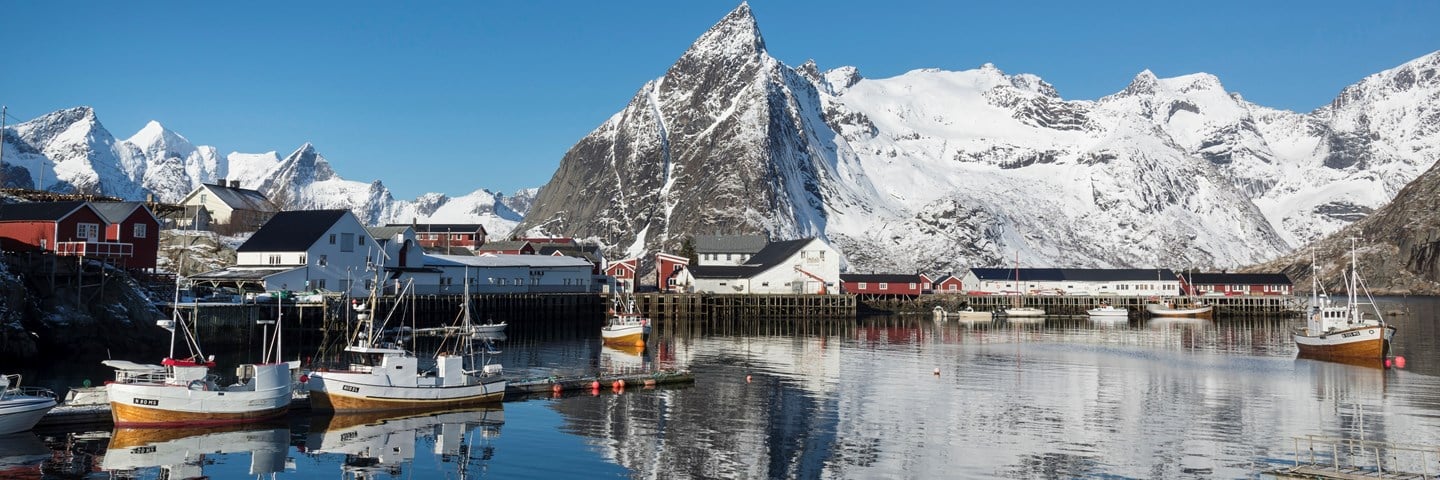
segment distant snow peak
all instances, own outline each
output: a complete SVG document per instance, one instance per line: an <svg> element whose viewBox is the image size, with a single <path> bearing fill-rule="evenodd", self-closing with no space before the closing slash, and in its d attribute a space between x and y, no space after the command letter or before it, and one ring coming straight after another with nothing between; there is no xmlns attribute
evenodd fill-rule
<svg viewBox="0 0 1440 480"><path fill-rule="evenodd" d="M754 56L764 54L766 49L756 21L747 3L742 3L730 12L694 42L686 55L709 56Z"/></svg>

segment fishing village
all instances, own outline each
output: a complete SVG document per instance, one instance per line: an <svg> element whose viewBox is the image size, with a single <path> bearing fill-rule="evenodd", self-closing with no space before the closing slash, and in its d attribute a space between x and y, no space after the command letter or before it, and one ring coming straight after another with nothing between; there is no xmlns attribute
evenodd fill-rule
<svg viewBox="0 0 1440 480"><path fill-rule="evenodd" d="M642 479L1103 478L1440 479L1440 52L1434 48L1440 4L1175 5L882 3L560 3L443 2L425 5L16 3L6 6L10 67L0 77L0 480L627 478Z"/></svg>
<svg viewBox="0 0 1440 480"><path fill-rule="evenodd" d="M123 288L151 278L145 294L163 314L154 324L169 335L168 353L156 363L143 358L103 360L115 375L102 386L74 386L62 397L7 375L5 432L105 422L121 427L221 425L264 421L294 412L420 412L489 405L538 395L611 394L697 382L690 370L656 370L515 379L489 358L503 346L508 328L541 328L562 318L600 327L600 341L610 347L644 350L654 327L682 323L723 323L743 319L777 322L822 318L852 321L865 312L917 315L939 324L1026 323L1068 317L1128 321L1131 317L1223 318L1317 315L1295 338L1305 356L1392 365L1388 344L1394 333L1377 310L1356 321L1357 305L1374 303L1356 295L1359 283L1346 284L1349 299L1334 307L1295 295L1284 273L1179 272L1169 269L1057 269L1009 267L974 268L962 274L840 273L840 255L817 238L774 242L757 235L699 235L685 243L685 251L611 261L597 247L564 237L489 239L482 224L364 226L347 210L292 211L243 209L268 203L259 192L220 182L202 187L193 206L95 200L23 201L0 206L0 225L11 269L45 264L52 285L74 285L76 303L87 297L86 289ZM162 230L172 239L224 231L241 238L233 264L183 275L156 269ZM202 339L253 335L260 325L261 359L229 359L238 377L224 376L214 354L206 355ZM310 337L308 352L285 351L284 335ZM1384 336L1351 338L1344 329L1373 332L1378 325ZM170 266L180 272L187 258L181 254ZM1313 345L1305 332L1321 332Z"/></svg>

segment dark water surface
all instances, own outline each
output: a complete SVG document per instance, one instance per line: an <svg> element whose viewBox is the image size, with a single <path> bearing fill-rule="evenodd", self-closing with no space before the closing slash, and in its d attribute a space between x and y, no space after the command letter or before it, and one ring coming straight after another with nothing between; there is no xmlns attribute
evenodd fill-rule
<svg viewBox="0 0 1440 480"><path fill-rule="evenodd" d="M1394 351L1407 359L1406 369L1388 369L1297 359L1288 329L1300 319L1137 320L1098 323L1086 318L1047 318L1043 323L937 324L926 315L864 318L858 321L744 322L737 324L677 322L662 325L647 351L636 353L602 347L591 327L511 333L500 359L514 378L687 367L697 376L694 386L533 399L503 404L502 408L416 416L316 417L294 414L289 422L234 431L113 432L106 426L76 427L0 438L0 478L46 475L59 478L173 478L207 475L213 478L501 478L651 477L660 478L984 478L993 477L1246 478L1293 461L1297 437L1309 435L1432 446L1429 457L1386 452L1387 468L1440 470L1440 384L1438 298L1382 299L1385 310L1409 313L1390 318L1399 328ZM63 365L27 374L57 378L104 378L104 369Z"/></svg>

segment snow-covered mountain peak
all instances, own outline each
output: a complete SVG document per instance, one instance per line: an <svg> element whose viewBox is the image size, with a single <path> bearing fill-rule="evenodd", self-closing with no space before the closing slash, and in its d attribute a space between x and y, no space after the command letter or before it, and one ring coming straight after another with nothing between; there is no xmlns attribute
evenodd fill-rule
<svg viewBox="0 0 1440 480"><path fill-rule="evenodd" d="M719 21L697 39L682 57L712 57L716 56L731 57L752 57L766 53L765 45L757 24L747 3L742 3Z"/></svg>
<svg viewBox="0 0 1440 480"><path fill-rule="evenodd" d="M825 83L831 87L833 91L837 93L849 88L864 79L855 66L842 66L826 71L823 76Z"/></svg>
<svg viewBox="0 0 1440 480"><path fill-rule="evenodd" d="M157 121L152 120L141 129L125 141L139 148L152 158L162 158L169 156L183 158L196 151L196 147L185 137L164 127Z"/></svg>
<svg viewBox="0 0 1440 480"><path fill-rule="evenodd" d="M1010 77L1010 84L1016 88L1021 90L1038 94L1056 99L1060 98L1059 94L1053 86L1035 74L1021 73Z"/></svg>
<svg viewBox="0 0 1440 480"><path fill-rule="evenodd" d="M319 154L311 143L307 142L289 155L277 166L277 170L291 172L295 176L289 179L300 184L319 182L338 178L326 158Z"/></svg>
<svg viewBox="0 0 1440 480"><path fill-rule="evenodd" d="M1159 85L1168 90L1181 94L1186 94L1198 91L1215 91L1224 92L1224 88L1219 79L1211 74L1201 72L1191 74L1168 78L1158 80Z"/></svg>

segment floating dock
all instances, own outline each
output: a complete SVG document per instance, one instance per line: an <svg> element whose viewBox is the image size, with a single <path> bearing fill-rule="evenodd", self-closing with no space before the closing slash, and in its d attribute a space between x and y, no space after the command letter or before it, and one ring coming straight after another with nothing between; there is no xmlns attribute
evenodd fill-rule
<svg viewBox="0 0 1440 480"><path fill-rule="evenodd" d="M532 398L538 394L553 394L559 392L580 392L596 390L596 385L605 390L613 390L623 381L623 388L637 389L668 385L690 384L694 382L694 375L687 370L626 374L608 374L574 377L550 377L516 380L507 385L504 401L512 401ZM106 424L112 421L109 403L97 398L96 392L103 396L103 387L91 387L82 391L88 393L85 404L78 405L62 404L54 408L37 424L37 428L83 424ZM310 411L309 398L304 392L297 392L289 408L292 412Z"/></svg>
<svg viewBox="0 0 1440 480"><path fill-rule="evenodd" d="M1342 480L1375 479L1433 479L1440 475L1440 447L1361 440L1311 435L1294 438L1294 464L1269 470L1263 474L1285 479Z"/></svg>

